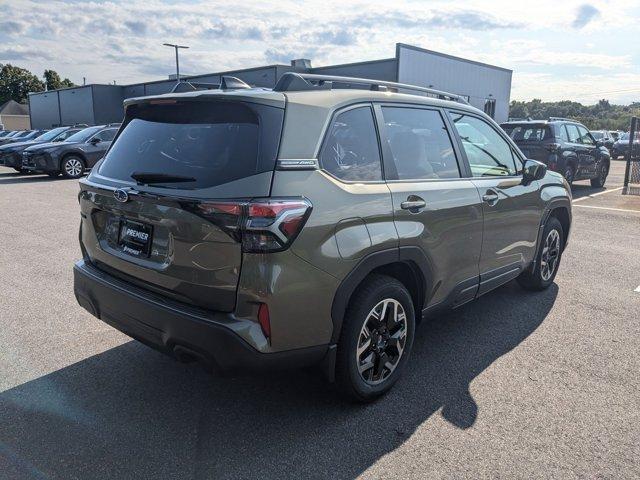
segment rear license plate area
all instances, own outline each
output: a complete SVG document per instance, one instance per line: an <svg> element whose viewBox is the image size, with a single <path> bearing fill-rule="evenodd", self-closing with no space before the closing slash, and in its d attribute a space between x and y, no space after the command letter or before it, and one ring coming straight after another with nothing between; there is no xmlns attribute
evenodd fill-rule
<svg viewBox="0 0 640 480"><path fill-rule="evenodd" d="M118 241L118 246L122 252L135 257L149 257L152 240L153 228L152 226L144 223L127 219L122 219L120 223Z"/></svg>

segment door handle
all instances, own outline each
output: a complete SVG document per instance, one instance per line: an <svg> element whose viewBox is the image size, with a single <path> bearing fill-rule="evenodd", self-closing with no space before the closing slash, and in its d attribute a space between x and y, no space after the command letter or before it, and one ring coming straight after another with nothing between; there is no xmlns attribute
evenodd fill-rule
<svg viewBox="0 0 640 480"><path fill-rule="evenodd" d="M495 205L499 200L499 196L497 192L493 190L487 190L487 192L482 196L482 200L488 204L491 205Z"/></svg>
<svg viewBox="0 0 640 480"><path fill-rule="evenodd" d="M401 208L405 210L416 211L426 207L426 202L422 198L415 196L410 196L407 200L401 203Z"/></svg>

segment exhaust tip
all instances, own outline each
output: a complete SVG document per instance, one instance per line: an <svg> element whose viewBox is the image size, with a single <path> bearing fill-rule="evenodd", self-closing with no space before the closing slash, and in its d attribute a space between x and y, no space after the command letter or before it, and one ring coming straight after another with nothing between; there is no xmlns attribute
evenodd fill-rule
<svg viewBox="0 0 640 480"><path fill-rule="evenodd" d="M178 345L173 348L173 353L176 359L182 363L204 362L204 357L200 354L186 347Z"/></svg>

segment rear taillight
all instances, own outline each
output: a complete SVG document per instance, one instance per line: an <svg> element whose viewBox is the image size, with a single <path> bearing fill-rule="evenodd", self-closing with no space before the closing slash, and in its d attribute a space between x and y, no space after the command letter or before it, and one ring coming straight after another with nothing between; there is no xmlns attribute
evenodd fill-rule
<svg viewBox="0 0 640 480"><path fill-rule="evenodd" d="M546 149L552 152L556 152L557 151L561 148L561 144L557 143L550 143L545 145Z"/></svg>
<svg viewBox="0 0 640 480"><path fill-rule="evenodd" d="M308 200L302 198L290 199L271 198L237 202L217 201L183 204L184 207L217 225L242 244L243 251L253 253L264 253L281 251L287 249L299 233L311 212L312 206Z"/></svg>
<svg viewBox="0 0 640 480"><path fill-rule="evenodd" d="M271 331L269 310L267 304L261 303L258 310L258 320L262 330L265 337L270 338L271 336Z"/></svg>

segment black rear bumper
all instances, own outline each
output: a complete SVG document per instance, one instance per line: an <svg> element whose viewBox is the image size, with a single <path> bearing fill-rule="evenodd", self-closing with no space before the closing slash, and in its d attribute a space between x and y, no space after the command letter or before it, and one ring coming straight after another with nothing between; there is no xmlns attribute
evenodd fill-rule
<svg viewBox="0 0 640 480"><path fill-rule="evenodd" d="M168 301L105 273L85 261L78 261L74 267L74 293L79 304L96 317L115 328L153 348L181 359L194 358L215 370L227 373L255 372L268 370L301 367L320 363L329 348L324 345L273 353L261 353L224 324L236 320L232 313L207 313Z"/></svg>

